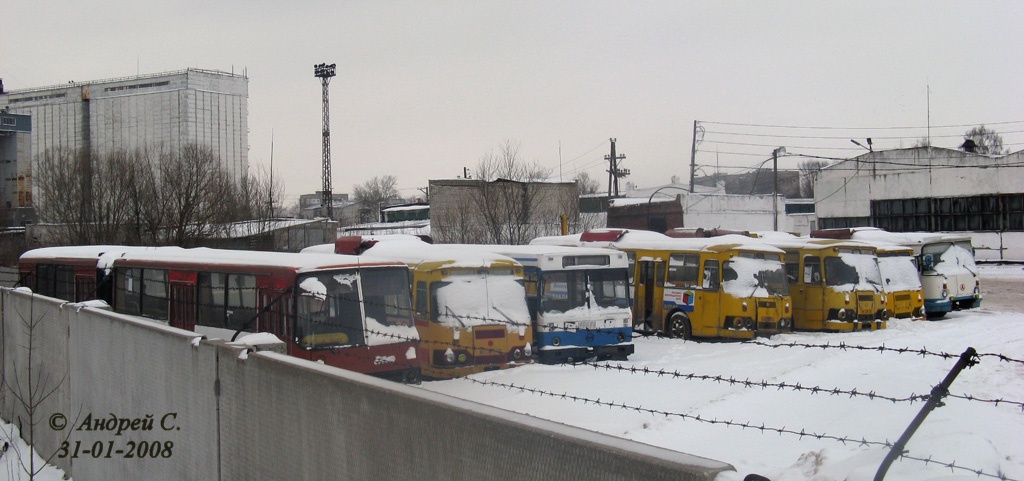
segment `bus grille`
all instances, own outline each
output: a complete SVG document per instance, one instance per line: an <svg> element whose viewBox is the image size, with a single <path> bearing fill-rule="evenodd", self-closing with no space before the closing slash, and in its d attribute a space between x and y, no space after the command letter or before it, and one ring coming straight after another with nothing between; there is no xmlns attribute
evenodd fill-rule
<svg viewBox="0 0 1024 481"><path fill-rule="evenodd" d="M757 303L758 307L758 308L775 309L776 307L776 303L772 301L761 301Z"/></svg>
<svg viewBox="0 0 1024 481"><path fill-rule="evenodd" d="M895 298L896 301L909 301L912 297L908 294L902 294L900 295L896 295Z"/></svg>
<svg viewBox="0 0 1024 481"><path fill-rule="evenodd" d="M870 295L859 295L858 298L859 301L872 301L874 300L874 296L869 294Z"/></svg>
<svg viewBox="0 0 1024 481"><path fill-rule="evenodd" d="M476 339L492 339L501 338L505 337L506 331L503 327L498 329L494 329L480 330L478 329L474 330L474 335Z"/></svg>

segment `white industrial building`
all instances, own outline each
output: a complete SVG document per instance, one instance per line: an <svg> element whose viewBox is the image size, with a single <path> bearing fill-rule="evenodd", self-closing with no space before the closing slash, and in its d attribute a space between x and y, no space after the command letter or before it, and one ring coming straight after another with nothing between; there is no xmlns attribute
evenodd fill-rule
<svg viewBox="0 0 1024 481"><path fill-rule="evenodd" d="M154 149L177 150L186 144L197 143L211 148L219 157L225 168L237 178L248 170L248 79L246 75L190 68L178 71L113 79L81 82L75 81L60 85L0 92L0 110L31 116L31 153L36 158L53 149L87 149L101 155L117 150ZM19 162L31 161L35 159L19 159Z"/></svg>
<svg viewBox="0 0 1024 481"><path fill-rule="evenodd" d="M870 152L828 167L819 172L815 186L815 210L820 228L835 228L872 226L895 232L923 231L936 232L969 232L973 236L977 258L991 260L1024 260L1024 155L1024 151L1000 156L991 156L935 147L912 148Z"/></svg>

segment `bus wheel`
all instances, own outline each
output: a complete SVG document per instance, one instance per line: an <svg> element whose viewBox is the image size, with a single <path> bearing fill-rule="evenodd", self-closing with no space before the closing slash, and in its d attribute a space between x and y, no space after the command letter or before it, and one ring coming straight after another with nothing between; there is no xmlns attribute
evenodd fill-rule
<svg viewBox="0 0 1024 481"><path fill-rule="evenodd" d="M683 313L675 313L670 317L669 324L669 336L673 338L692 339L692 328L688 319Z"/></svg>

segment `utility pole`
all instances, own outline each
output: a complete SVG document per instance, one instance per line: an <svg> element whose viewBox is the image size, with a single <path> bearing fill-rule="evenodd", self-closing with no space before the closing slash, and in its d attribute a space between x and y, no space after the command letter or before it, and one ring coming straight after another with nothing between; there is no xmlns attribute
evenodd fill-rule
<svg viewBox="0 0 1024 481"><path fill-rule="evenodd" d="M691 149L691 167L689 188L691 195L694 191L694 181L696 166L695 162L695 158L698 128L698 121L694 119L693 135Z"/></svg>
<svg viewBox="0 0 1024 481"><path fill-rule="evenodd" d="M609 197L619 197L619 185L618 180L619 178L628 176L630 172L628 169L620 169L618 166L618 161L626 159L624 155L616 155L616 151L615 147L616 139L611 137L610 141L611 145L610 154L605 156L605 160L610 161L609 176L609 184L608 193ZM614 186L614 196L613 193L613 184Z"/></svg>
<svg viewBox="0 0 1024 481"><path fill-rule="evenodd" d="M329 64L322 63L314 66L315 77L320 78L322 85L322 150L323 154L322 175L322 205L323 211L328 219L333 219L333 196L331 182L330 140L329 117L329 91L328 87L330 78L335 76L336 68L336 64Z"/></svg>

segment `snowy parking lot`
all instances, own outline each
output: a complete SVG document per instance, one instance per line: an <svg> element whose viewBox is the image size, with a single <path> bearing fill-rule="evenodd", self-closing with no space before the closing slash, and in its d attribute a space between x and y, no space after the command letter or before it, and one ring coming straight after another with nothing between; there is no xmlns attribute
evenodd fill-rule
<svg viewBox="0 0 1024 481"><path fill-rule="evenodd" d="M983 266L981 286L993 285L979 310L955 312L937 321L892 320L884 331L848 333L792 333L752 342L697 342L651 337L635 339L636 352L627 362L603 362L595 365L557 366L533 365L454 380L423 383L423 388L541 418L730 463L738 470L719 476L724 481L740 479L753 472L775 480L872 480L891 443L897 440L925 404L922 398L944 379L968 346L976 349L978 363L961 373L952 384L944 405L930 414L907 445L907 457L893 463L885 479L1024 479L1024 323L1023 295L1024 273L1020 266Z"/></svg>

